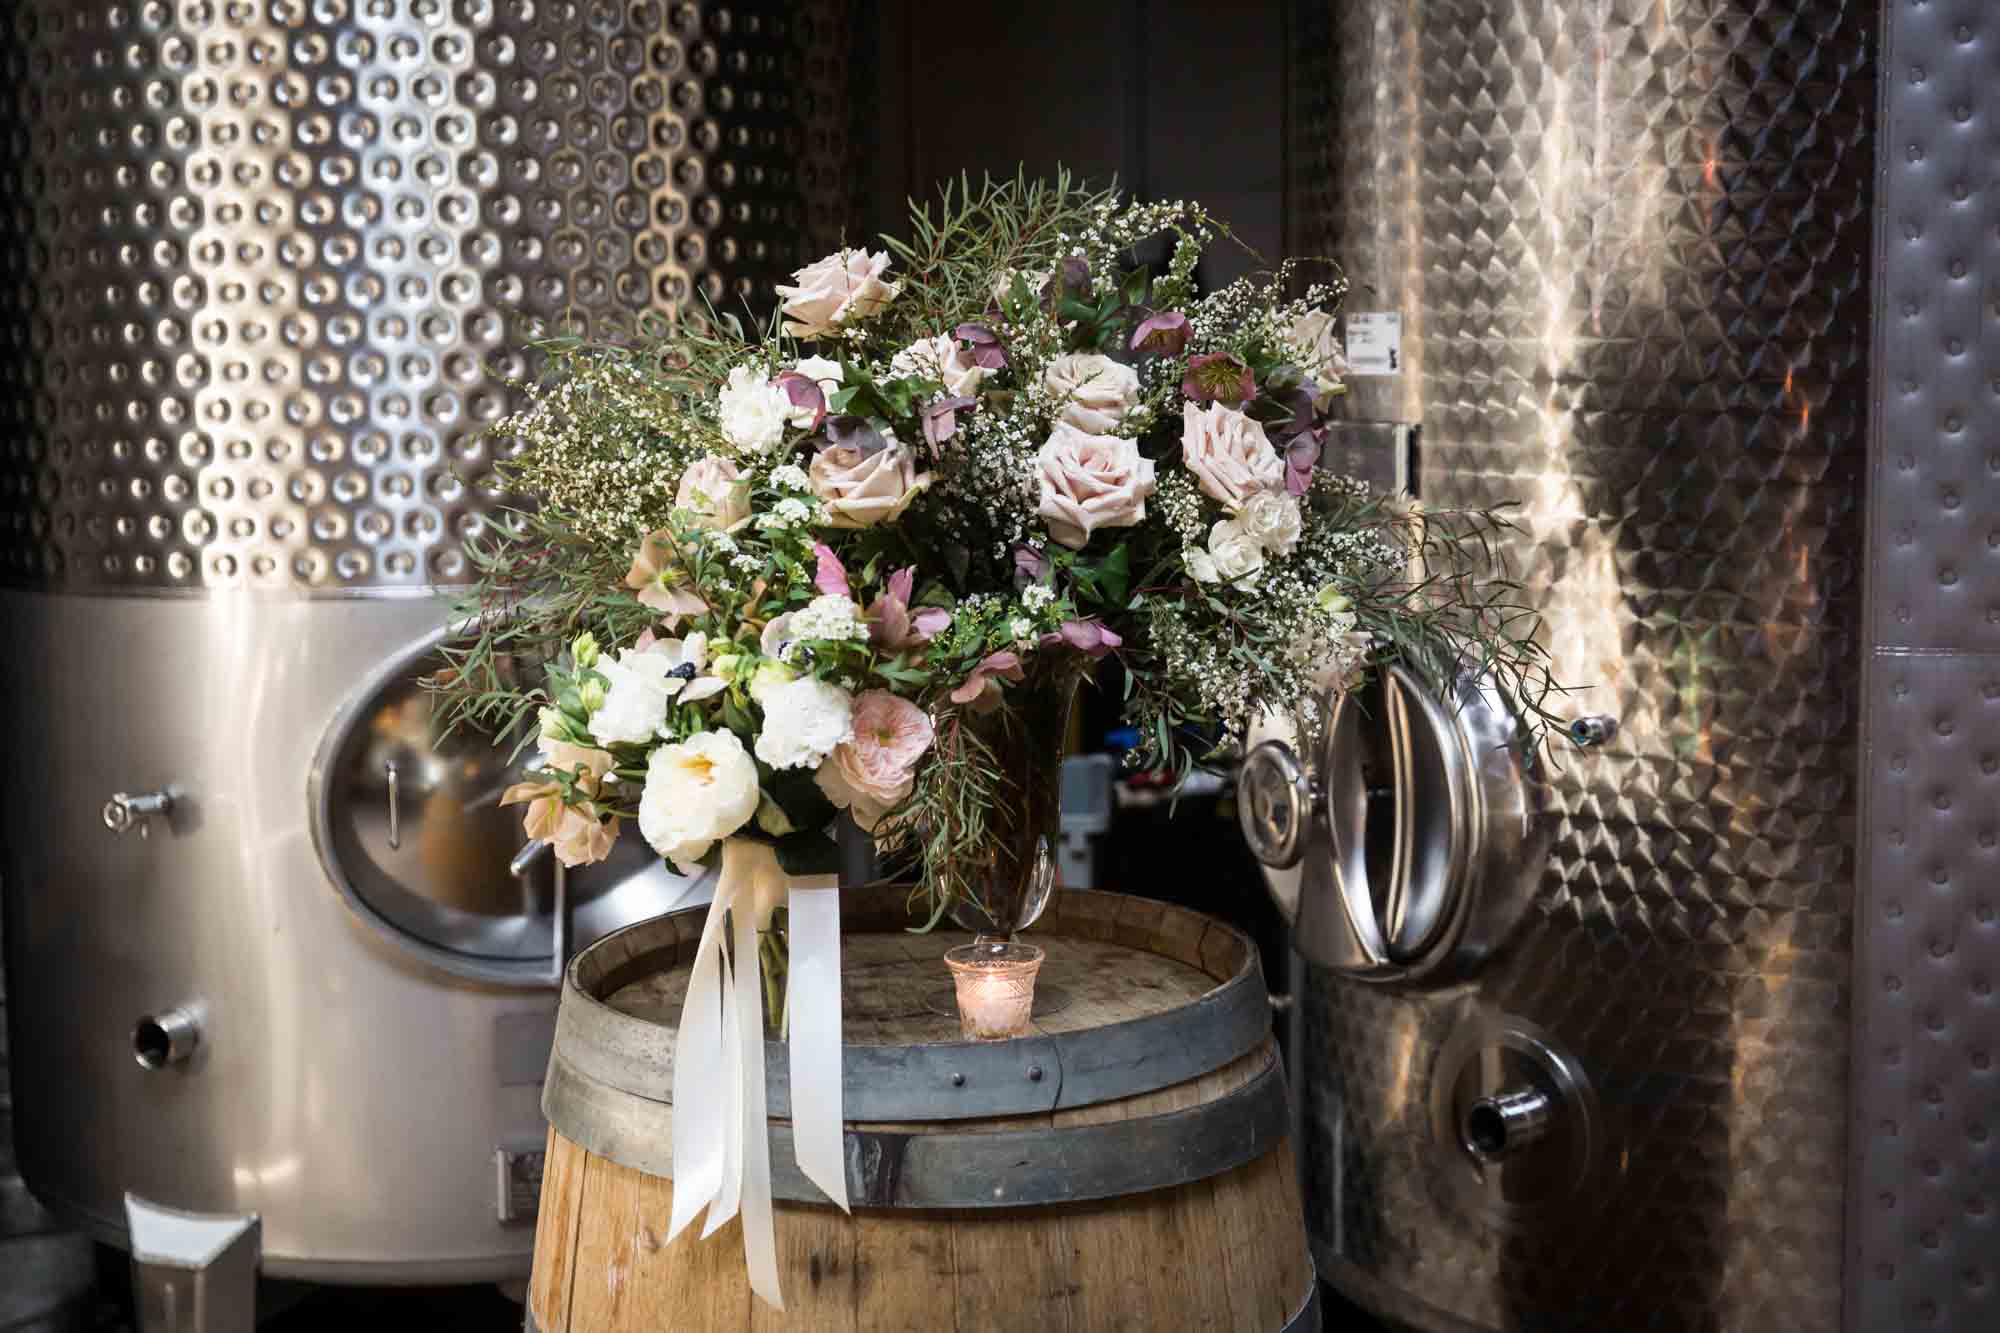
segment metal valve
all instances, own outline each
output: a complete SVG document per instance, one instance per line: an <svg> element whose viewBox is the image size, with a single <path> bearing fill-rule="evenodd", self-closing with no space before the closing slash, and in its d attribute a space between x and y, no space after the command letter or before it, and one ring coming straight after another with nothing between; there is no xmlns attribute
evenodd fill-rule
<svg viewBox="0 0 2000 1333"><path fill-rule="evenodd" d="M155 815L164 816L171 812L174 797L166 789L134 796L123 793L114 794L103 806L101 816L105 827L117 835L136 829L142 838L148 835L150 817Z"/></svg>
<svg viewBox="0 0 2000 1333"><path fill-rule="evenodd" d="M1581 747L1593 747L1607 743L1617 735L1620 721L1613 715L1588 715L1576 718L1569 725L1568 734L1573 743Z"/></svg>
<svg viewBox="0 0 2000 1333"><path fill-rule="evenodd" d="M1241 829L1254 856L1265 865L1280 870L1297 865L1302 857L1308 826L1319 802L1312 782L1290 746L1274 739L1255 746L1245 758L1238 779L1238 812Z"/></svg>

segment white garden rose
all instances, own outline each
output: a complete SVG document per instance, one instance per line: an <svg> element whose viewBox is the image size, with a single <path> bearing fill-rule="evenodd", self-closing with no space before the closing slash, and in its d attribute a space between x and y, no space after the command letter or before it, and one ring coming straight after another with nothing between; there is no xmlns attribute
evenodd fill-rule
<svg viewBox="0 0 2000 1333"><path fill-rule="evenodd" d="M898 518L921 491L929 485L929 476L917 474L914 456L884 430L889 446L868 454L846 444L824 449L816 454L807 469L811 491L823 501L827 526L846 530L869 527Z"/></svg>
<svg viewBox="0 0 2000 1333"><path fill-rule="evenodd" d="M900 286L883 280L890 258L886 251L871 255L863 249L843 249L793 273L795 285L779 285L775 288L783 303L786 333L796 338L820 338L841 326L874 314L896 296Z"/></svg>
<svg viewBox="0 0 2000 1333"><path fill-rule="evenodd" d="M718 412L722 433L733 444L749 452L760 454L769 453L781 444L795 409L787 393L757 369L740 365L731 369L726 384L719 393Z"/></svg>
<svg viewBox="0 0 2000 1333"><path fill-rule="evenodd" d="M676 506L696 514L696 526L718 531L730 528L749 516L750 509L748 496L741 469L732 461L710 453L697 460L683 474L677 493Z"/></svg>
<svg viewBox="0 0 2000 1333"><path fill-rule="evenodd" d="M1261 425L1235 408L1216 403L1203 407L1191 403L1184 405L1183 460L1208 495L1233 510L1241 510L1254 494L1283 488L1285 463L1269 442Z"/></svg>
<svg viewBox="0 0 2000 1333"><path fill-rule="evenodd" d="M1052 539L1072 549L1082 549L1098 527L1132 527L1145 520L1145 500L1156 488L1154 463L1140 455L1136 442L1122 437L1089 434L1066 422L1059 422L1037 456L1037 477L1040 494L1038 513L1045 519Z"/></svg>
<svg viewBox="0 0 2000 1333"><path fill-rule="evenodd" d="M1208 545L1208 554L1213 563L1218 579L1225 581L1234 581L1259 572L1265 566L1265 554L1262 545L1248 529L1241 517L1219 521L1211 529Z"/></svg>
<svg viewBox="0 0 2000 1333"><path fill-rule="evenodd" d="M678 658L662 653L621 649L616 659L601 657L594 668L610 682L604 702L589 717L590 734L602 744L638 744L654 740L672 699L680 690L682 682L668 675L679 663Z"/></svg>
<svg viewBox="0 0 2000 1333"><path fill-rule="evenodd" d="M1246 530L1271 555L1290 555L1297 546L1302 533L1302 513L1299 501L1284 491L1264 491L1251 496L1240 517Z"/></svg>
<svg viewBox="0 0 2000 1333"><path fill-rule="evenodd" d="M1128 410L1141 398L1138 377L1132 368L1099 353L1077 352L1053 358L1044 369L1043 386L1054 398L1067 400L1060 418L1082 431L1101 435L1113 433Z"/></svg>
<svg viewBox="0 0 2000 1333"><path fill-rule="evenodd" d="M1285 341L1300 370L1307 376L1316 399L1322 399L1341 384L1348 371L1343 346L1337 334L1337 317L1324 310L1313 310L1298 316L1286 332Z"/></svg>
<svg viewBox="0 0 2000 1333"><path fill-rule="evenodd" d="M969 352L951 335L936 335L916 342L896 353L889 364L892 376L941 380L948 395L963 396L975 394L982 379L991 372L971 361Z"/></svg>
<svg viewBox="0 0 2000 1333"><path fill-rule="evenodd" d="M814 768L839 745L853 738L851 695L839 686L808 676L763 691L758 699L764 714L763 725L754 745L756 757L775 769Z"/></svg>
<svg viewBox="0 0 2000 1333"><path fill-rule="evenodd" d="M795 372L815 381L824 389L830 383L837 386L844 382L844 373L839 362L825 357L812 356L800 359L793 368Z"/></svg>
<svg viewBox="0 0 2000 1333"><path fill-rule="evenodd" d="M736 735L727 729L701 732L681 742L661 746L651 754L639 805L638 823L642 835L654 850L688 874L718 839L728 837L744 826L755 814L760 798L756 766Z"/></svg>

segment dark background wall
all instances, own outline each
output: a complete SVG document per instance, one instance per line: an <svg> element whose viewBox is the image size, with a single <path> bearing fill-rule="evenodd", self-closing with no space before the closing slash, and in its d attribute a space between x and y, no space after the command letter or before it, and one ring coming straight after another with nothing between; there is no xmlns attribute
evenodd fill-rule
<svg viewBox="0 0 2000 1333"><path fill-rule="evenodd" d="M1095 184L1115 178L1133 194L1150 199L1199 197L1253 248L1275 262L1283 247L1285 6L1266 0L1224 4L1194 0L1110 0L1086 4L1042 0L982 7L974 23L959 6L888 0L878 6L880 90L871 231L901 232L906 199L934 197L939 182L965 174L1011 176L1020 165L1041 176L1063 165ZM1254 265L1247 255L1219 250L1204 279L1224 282Z"/></svg>

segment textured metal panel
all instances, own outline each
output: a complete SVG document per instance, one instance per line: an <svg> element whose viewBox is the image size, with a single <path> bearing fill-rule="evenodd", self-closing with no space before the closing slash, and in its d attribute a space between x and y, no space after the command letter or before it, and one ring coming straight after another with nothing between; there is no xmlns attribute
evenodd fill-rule
<svg viewBox="0 0 2000 1333"><path fill-rule="evenodd" d="M1471 985L1446 993L1372 988L1315 973L1303 999L1306 1210L1323 1271L1358 1299L1435 1328L1831 1330L1839 1310L1861 610L1860 579L1876 6L1851 0L1338 0L1297 9L1303 64L1292 79L1293 252L1340 255L1354 284L1353 308L1404 313L1404 373L1353 381L1356 416L1422 423L1421 494L1437 503L1521 499L1513 554L1577 713L1614 713L1623 729L1608 747L1563 753L1549 784L1556 835L1527 928ZM1468 1024L1510 1017L1549 1032L1589 1073L1610 1135L1588 1188L1567 1206L1505 1223L1469 1202L1464 1153L1425 1114L1441 1047Z"/></svg>
<svg viewBox="0 0 2000 1333"><path fill-rule="evenodd" d="M0 153L0 580L58 588L334 590L454 582L467 573L458 545L493 510L491 449L472 435L507 409L509 380L534 370L519 348L530 321L576 320L602 334L703 295L726 309L851 230L857 175L849 167L854 1L693 3L683 0L14 0L0 20Z"/></svg>
<svg viewBox="0 0 2000 1333"><path fill-rule="evenodd" d="M1882 231L1878 241L1869 600L1872 643L1865 711L1865 878L1856 912L1856 1007L1846 1326L1853 1333L1884 1329L1988 1330L2000 1324L2000 1181L1994 1136L2000 1129L2000 843L2000 304L2000 233L1994 232L1994 149L2000 116L2000 13L1978 0L1902 0L1887 9L1883 48Z"/></svg>

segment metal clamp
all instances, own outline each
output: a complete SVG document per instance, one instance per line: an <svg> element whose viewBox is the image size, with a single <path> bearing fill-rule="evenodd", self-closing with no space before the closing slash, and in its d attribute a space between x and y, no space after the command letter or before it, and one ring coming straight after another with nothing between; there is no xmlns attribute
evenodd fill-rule
<svg viewBox="0 0 2000 1333"><path fill-rule="evenodd" d="M102 807L101 818L106 828L115 834L122 834L135 829L142 838L148 836L150 818L155 815L164 816L169 814L174 802L172 794L165 789L134 796L121 792L113 795Z"/></svg>
<svg viewBox="0 0 2000 1333"><path fill-rule="evenodd" d="M558 856L554 868L554 900L552 906L552 959L550 979L559 986L569 960L570 944L570 928L567 885L567 867ZM526 842L510 861L509 872L517 879L525 877L539 859L553 848L549 840L537 838Z"/></svg>

